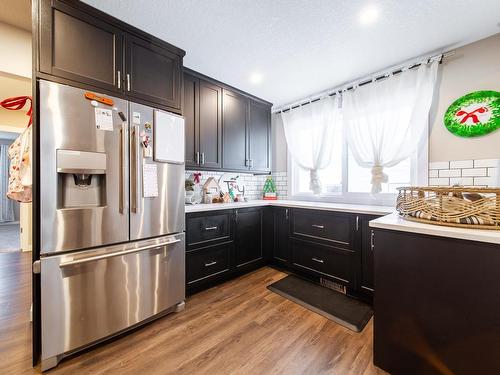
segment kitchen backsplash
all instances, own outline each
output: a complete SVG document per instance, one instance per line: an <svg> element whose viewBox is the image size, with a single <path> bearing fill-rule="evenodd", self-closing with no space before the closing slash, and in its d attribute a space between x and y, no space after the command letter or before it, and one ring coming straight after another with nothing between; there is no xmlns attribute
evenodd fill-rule
<svg viewBox="0 0 500 375"><path fill-rule="evenodd" d="M498 173L500 169L500 159L479 159L477 160L461 160L441 162L433 162L429 163L429 186L448 186L457 184L465 186L496 187L500 186L500 177ZM255 175L243 173L233 173L238 176L245 186L245 195L249 200L257 199L261 199L263 187L266 179L266 175ZM287 172L273 172L272 176L276 186L278 194L278 199L289 199L288 180ZM201 186L209 177L213 177L218 180L225 173L215 172L201 171ZM191 170L186 170L186 179L195 171Z"/></svg>
<svg viewBox="0 0 500 375"><path fill-rule="evenodd" d="M440 162L431 162L429 165L429 186L446 186L458 184L465 186L498 187L500 184L498 172L500 167L500 159L481 159L477 160L463 160Z"/></svg>
<svg viewBox="0 0 500 375"><path fill-rule="evenodd" d="M255 175L243 173L230 173L233 175L237 175L245 187L245 197L251 200L257 199L261 199L263 188L267 175ZM278 199L287 199L288 195L287 184L287 172L273 172L272 176L276 186L278 195ZM218 172L200 171L201 175L200 182L202 186L208 178L213 177L217 180L225 173ZM194 172L199 172L192 170L186 170L186 179Z"/></svg>

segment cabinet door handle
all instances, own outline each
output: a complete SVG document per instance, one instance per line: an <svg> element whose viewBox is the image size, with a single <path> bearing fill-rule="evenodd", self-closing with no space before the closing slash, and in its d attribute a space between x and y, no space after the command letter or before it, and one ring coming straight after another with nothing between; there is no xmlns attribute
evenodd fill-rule
<svg viewBox="0 0 500 375"><path fill-rule="evenodd" d="M205 263L205 267L213 266L213 265L217 264L217 261L211 261L213 262Z"/></svg>
<svg viewBox="0 0 500 375"><path fill-rule="evenodd" d="M245 166L248 167L249 165L249 159L245 159Z"/></svg>
<svg viewBox="0 0 500 375"><path fill-rule="evenodd" d="M313 257L314 258L310 258L314 261L322 264L324 263L324 260Z"/></svg>
<svg viewBox="0 0 500 375"><path fill-rule="evenodd" d="M359 216L356 216L356 231L359 231Z"/></svg>
<svg viewBox="0 0 500 375"><path fill-rule="evenodd" d="M312 224L312 227L320 229L324 229L324 225L322 225Z"/></svg>
<svg viewBox="0 0 500 375"><path fill-rule="evenodd" d="M205 231L209 231L216 230L219 228L217 226L213 226L211 227L207 227L206 226Z"/></svg>
<svg viewBox="0 0 500 375"><path fill-rule="evenodd" d="M285 210L285 216L286 220L289 220L289 212L288 208L286 209Z"/></svg>
<svg viewBox="0 0 500 375"><path fill-rule="evenodd" d="M127 91L131 91L130 76L131 75L127 73L126 75L127 83Z"/></svg>
<svg viewBox="0 0 500 375"><path fill-rule="evenodd" d="M235 221L237 224L238 220L238 210L235 210Z"/></svg>
<svg viewBox="0 0 500 375"><path fill-rule="evenodd" d="M121 72L119 69L117 72L117 88L120 89L121 89Z"/></svg>
<svg viewBox="0 0 500 375"><path fill-rule="evenodd" d="M375 231L371 230L371 240L370 238L371 245L371 249L373 253L374 247L374 232Z"/></svg>
<svg viewBox="0 0 500 375"><path fill-rule="evenodd" d="M200 162L200 153L198 152L196 152L196 164L198 164L199 166Z"/></svg>
<svg viewBox="0 0 500 375"><path fill-rule="evenodd" d="M201 164L204 165L205 163L205 155L203 151L201 154Z"/></svg>

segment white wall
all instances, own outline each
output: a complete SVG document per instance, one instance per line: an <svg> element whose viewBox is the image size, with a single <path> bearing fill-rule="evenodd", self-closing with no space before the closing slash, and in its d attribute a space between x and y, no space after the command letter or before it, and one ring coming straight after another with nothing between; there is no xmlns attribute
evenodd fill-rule
<svg viewBox="0 0 500 375"><path fill-rule="evenodd" d="M0 73L6 73L27 78L31 78L32 72L32 58L31 33L27 31L2 23L0 23Z"/></svg>
<svg viewBox="0 0 500 375"><path fill-rule="evenodd" d="M493 159L500 158L500 130L481 137L467 138L458 137L449 132L444 125L443 117L448 107L458 98L473 91L486 90L500 91L500 33L493 36L457 49L455 55L444 60L442 65L435 113L431 117L431 131L429 148L431 162L456 160L483 159Z"/></svg>

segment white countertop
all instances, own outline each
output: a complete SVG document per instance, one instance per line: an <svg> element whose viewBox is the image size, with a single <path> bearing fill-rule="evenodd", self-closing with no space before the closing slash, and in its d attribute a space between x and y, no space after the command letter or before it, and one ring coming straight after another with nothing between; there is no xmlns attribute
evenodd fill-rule
<svg viewBox="0 0 500 375"><path fill-rule="evenodd" d="M500 244L500 230L476 229L443 226L423 223L406 220L400 217L398 213L395 212L389 215L370 221L370 227L384 229L436 236L445 237L491 243Z"/></svg>
<svg viewBox="0 0 500 375"><path fill-rule="evenodd" d="M287 200L277 200L273 201L261 200L252 200L247 202L209 204L187 205L186 204L185 211L187 213L231 209L238 208L253 207L272 206L298 208L344 212L363 214L384 215L394 212L394 208L389 206L382 206L362 205L352 204L330 203L305 201Z"/></svg>

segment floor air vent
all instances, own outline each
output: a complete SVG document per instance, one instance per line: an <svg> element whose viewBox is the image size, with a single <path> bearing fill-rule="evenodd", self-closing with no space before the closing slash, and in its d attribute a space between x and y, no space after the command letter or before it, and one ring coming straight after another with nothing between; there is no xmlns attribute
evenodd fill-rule
<svg viewBox="0 0 500 375"><path fill-rule="evenodd" d="M341 293L346 294L346 287L343 285L324 278L320 278L320 284L325 287Z"/></svg>

